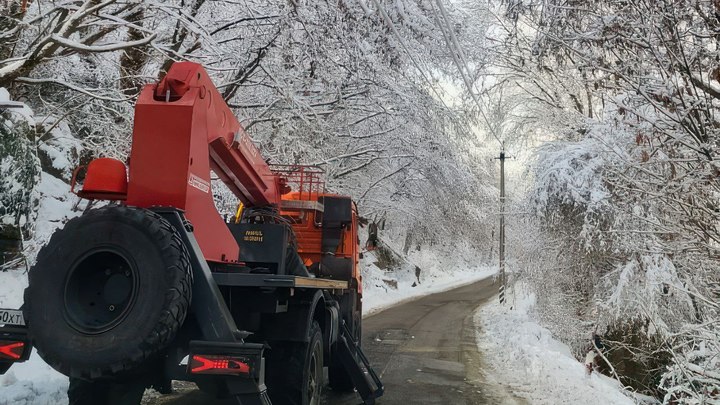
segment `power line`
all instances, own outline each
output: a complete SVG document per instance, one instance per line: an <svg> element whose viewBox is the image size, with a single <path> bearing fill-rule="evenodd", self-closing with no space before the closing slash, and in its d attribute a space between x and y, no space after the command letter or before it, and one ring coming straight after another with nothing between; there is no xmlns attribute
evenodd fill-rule
<svg viewBox="0 0 720 405"><path fill-rule="evenodd" d="M401 36L397 30L394 23L390 18L378 0L372 0L386 24L390 29L408 56L411 61L425 81L430 89L436 96L437 98L448 111L454 114L454 112L445 102L442 96L438 92L432 82L416 60ZM468 132L472 133L473 131L468 127L457 116L456 118L458 121Z"/></svg>
<svg viewBox="0 0 720 405"><path fill-rule="evenodd" d="M493 137L500 143L501 149L499 158L501 165L500 201L501 205L500 222L500 275L501 279L500 298L501 303L505 303L505 290L507 277L505 271L505 175L504 165L506 157L504 143L497 134L486 115L469 79L470 71L466 58L452 30L449 17L445 10L441 0L436 0L438 7L443 15L444 27L434 6L432 9L453 60L473 100ZM395 25L379 2L379 0L372 0L379 13L407 54L413 64L431 89L446 108L451 111L428 77L415 59L397 30Z"/></svg>
<svg viewBox="0 0 720 405"><path fill-rule="evenodd" d="M503 142L495 131L489 120L484 112L484 108L481 104L473 90L473 86L470 80L465 74L470 75L470 70L466 58L452 29L451 22L442 2L442 0L436 0L439 9L445 26L444 28L434 6L432 9L451 55L466 86L471 97L478 108L480 114L484 120L489 130L495 139L502 145Z"/></svg>
<svg viewBox="0 0 720 405"><path fill-rule="evenodd" d="M380 13L383 19L398 40L412 62L418 70L423 78L427 83L428 85L445 107L449 109L440 95L434 87L432 83L418 63L415 59L397 30L394 24L383 8L380 4L378 0L372 0L375 5Z"/></svg>
<svg viewBox="0 0 720 405"><path fill-rule="evenodd" d="M507 275L505 269L505 250L506 246L505 235L505 205L506 200L505 189L505 161L507 157L505 153L505 147L504 143L497 134L484 112L483 107L473 89L473 84L469 78L471 74L467 60L457 39L454 33L450 19L441 0L436 0L436 3L443 17L441 21L435 8L433 6L433 11L454 62L470 94L493 137L500 143L501 151L498 158L500 161L500 213L499 236L499 272L500 276L499 299L501 304L506 303Z"/></svg>

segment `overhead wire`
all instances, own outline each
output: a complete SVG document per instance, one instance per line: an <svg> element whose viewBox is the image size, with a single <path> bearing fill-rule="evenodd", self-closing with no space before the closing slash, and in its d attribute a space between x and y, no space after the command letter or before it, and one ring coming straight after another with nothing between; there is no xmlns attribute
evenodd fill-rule
<svg viewBox="0 0 720 405"><path fill-rule="evenodd" d="M435 0L439 10L442 15L442 23L436 9L432 7L435 16L453 60L471 97L478 108L478 110L493 137L504 147L504 143L497 134L486 115L477 95L473 90L473 85L468 77L471 73L465 56L452 28L451 22L442 2L442 0Z"/></svg>
<svg viewBox="0 0 720 405"><path fill-rule="evenodd" d="M410 51L408 47L396 28L394 23L380 3L379 0L372 0L372 1L383 19L407 54L412 63L426 82L431 91L435 94L437 98L448 111L453 112L453 110L448 106L431 81L428 76ZM464 126L467 131L471 133L474 132L465 124L459 120L462 126Z"/></svg>

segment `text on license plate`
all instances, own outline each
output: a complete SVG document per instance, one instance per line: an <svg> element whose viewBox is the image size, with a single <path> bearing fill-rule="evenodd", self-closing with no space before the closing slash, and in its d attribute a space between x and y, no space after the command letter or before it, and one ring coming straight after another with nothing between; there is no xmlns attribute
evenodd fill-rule
<svg viewBox="0 0 720 405"><path fill-rule="evenodd" d="M10 309L0 309L0 324L4 325L25 326L25 323L22 311L18 310Z"/></svg>

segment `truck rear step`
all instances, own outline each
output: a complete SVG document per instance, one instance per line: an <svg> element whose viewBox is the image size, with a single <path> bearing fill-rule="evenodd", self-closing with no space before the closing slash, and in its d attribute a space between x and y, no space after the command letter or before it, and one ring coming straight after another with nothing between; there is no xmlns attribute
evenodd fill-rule
<svg viewBox="0 0 720 405"><path fill-rule="evenodd" d="M361 349L353 339L351 334L344 322L341 329L341 335L338 339L338 354L343 365L350 376L352 381L355 386L365 405L374 405L376 399L382 396L384 392L384 387L378 376L371 366L368 359L364 354Z"/></svg>

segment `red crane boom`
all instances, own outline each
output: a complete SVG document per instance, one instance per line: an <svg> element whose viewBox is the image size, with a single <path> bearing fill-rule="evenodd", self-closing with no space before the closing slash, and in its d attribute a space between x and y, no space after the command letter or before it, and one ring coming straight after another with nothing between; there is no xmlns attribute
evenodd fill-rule
<svg viewBox="0 0 720 405"><path fill-rule="evenodd" d="M201 65L189 62L174 63L160 83L144 86L136 104L127 198L127 204L145 208L153 206L170 206L182 209L195 228L195 233L207 261L236 262L238 258L238 246L223 220L218 213L213 202L210 180L212 170L246 206L278 205L285 180L272 172L260 153L233 114Z"/></svg>

